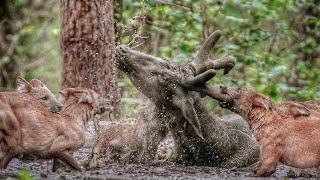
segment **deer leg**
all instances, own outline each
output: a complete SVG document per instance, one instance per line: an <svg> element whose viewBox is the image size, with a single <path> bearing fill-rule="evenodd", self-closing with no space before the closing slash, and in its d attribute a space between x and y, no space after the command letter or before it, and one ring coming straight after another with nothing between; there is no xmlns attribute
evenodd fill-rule
<svg viewBox="0 0 320 180"><path fill-rule="evenodd" d="M66 163L71 167L79 171L81 171L81 168L77 162L73 157L72 155L71 155L66 151L62 152L56 152L52 154L55 157Z"/></svg>

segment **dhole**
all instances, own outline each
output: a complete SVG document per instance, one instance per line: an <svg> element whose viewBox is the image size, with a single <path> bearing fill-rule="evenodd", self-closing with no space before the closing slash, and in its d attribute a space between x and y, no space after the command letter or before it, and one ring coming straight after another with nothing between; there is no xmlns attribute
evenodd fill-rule
<svg viewBox="0 0 320 180"><path fill-rule="evenodd" d="M28 93L40 102L49 110L53 112L58 112L61 110L62 106L62 104L57 100L55 96L46 86L46 85L39 80L37 79L32 79L30 82L30 83L23 78L19 76L18 76L16 81L18 90L18 92L23 93ZM14 95L16 93L10 93L10 94Z"/></svg>
<svg viewBox="0 0 320 180"><path fill-rule="evenodd" d="M140 154L143 150L143 138L145 130L144 124L140 122L136 123L120 123L111 125L104 129L97 139L94 145L92 152L92 157L89 163L89 168L91 169L103 166L103 164L107 164L115 161L119 161L123 163L138 163ZM161 148L158 148L155 158L156 161L165 161L169 159L173 151L171 147L165 147ZM162 138L162 141L165 137L165 134Z"/></svg>
<svg viewBox="0 0 320 180"><path fill-rule="evenodd" d="M320 120L320 110L314 102L309 101L305 102L289 101L285 101L279 104L276 104L275 109L281 117L292 117L296 120L306 119L309 120Z"/></svg>
<svg viewBox="0 0 320 180"><path fill-rule="evenodd" d="M0 144L5 144L11 149L17 146L20 141L21 133L19 130L19 120L22 120L16 118L17 113L19 113L19 109L23 107L24 104L29 102L25 100L27 100L40 102L44 107L51 111L56 112L60 110L62 106L57 100L54 95L40 80L36 79L32 79L29 84L23 77L18 76L16 81L17 83L18 92L0 92L0 140ZM0 153L0 159L4 158L4 154L2 150Z"/></svg>
<svg viewBox="0 0 320 180"><path fill-rule="evenodd" d="M94 108L99 107L98 94L92 90L84 88L68 88L59 92L67 98L60 114L49 112L43 105L28 94L20 93L13 96L9 100L5 99L8 104L15 102L18 105L11 108L1 108L4 112L1 117L3 127L8 127L1 130L5 140L1 142L0 148L1 152L0 163L0 168L5 168L12 158L20 154L32 154L44 158L57 158L65 162L72 167L80 171L80 167L72 156L73 151L83 146L85 139L85 131L87 122L92 116L92 112ZM21 136L16 136L14 132L21 132Z"/></svg>
<svg viewBox="0 0 320 180"><path fill-rule="evenodd" d="M260 144L260 160L261 166L257 173L259 176L267 176L273 173L276 169L277 164L279 161L285 164L296 167L301 168L315 167L320 165L320 121L314 121L306 119L293 120L294 117L283 117L279 115L276 109L276 105L266 96L258 93L253 90L244 88L245 89L233 88L223 88L222 92L231 96L234 101L222 106L230 109L239 114L247 120L249 125Z"/></svg>
<svg viewBox="0 0 320 180"><path fill-rule="evenodd" d="M142 149L143 131L142 125L137 123L133 124L129 123L119 123L108 126L105 130L104 128L102 132L98 137L94 145L92 152L92 157L89 164L89 168L95 168L99 167L104 163L108 164L115 160L118 160L125 163L128 162L137 162L139 153Z"/></svg>
<svg viewBox="0 0 320 180"><path fill-rule="evenodd" d="M145 111L151 106L146 106L149 104L145 104L142 108L138 110L136 123L121 123L113 124L102 130L102 131L98 136L94 144L92 152L92 157L89 164L89 168L95 168L99 167L104 164L109 163L113 161L119 161L123 163L136 163L140 161L140 157L143 152L143 143L146 132L147 134L146 127L147 121L150 121L150 115L148 111ZM166 136L167 131L163 131L161 137L162 141ZM164 152L161 154L165 155ZM168 155L169 157L169 150Z"/></svg>

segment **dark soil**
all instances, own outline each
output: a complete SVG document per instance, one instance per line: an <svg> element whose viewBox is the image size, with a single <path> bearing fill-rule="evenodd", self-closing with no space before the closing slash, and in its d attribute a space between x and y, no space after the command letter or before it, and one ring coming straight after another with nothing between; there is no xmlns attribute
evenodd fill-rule
<svg viewBox="0 0 320 180"><path fill-rule="evenodd" d="M148 165L129 164L125 165L121 164L109 164L102 168L95 170L83 170L82 172L78 172L70 170L59 170L56 172L52 172L52 160L27 160L13 159L10 163L6 170L0 171L0 179L19 178L20 170L24 168L29 170L36 179L261 179L254 176L252 168L232 169L225 169L210 167L184 166L166 162ZM289 178L306 179L304 178L320 179L320 175L319 170L315 168L302 170L283 165L279 165L276 172L268 178L271 179L280 179ZM92 134L92 127L88 135L88 140L86 146L75 153L75 155L79 163L85 165L90 157L93 133Z"/></svg>

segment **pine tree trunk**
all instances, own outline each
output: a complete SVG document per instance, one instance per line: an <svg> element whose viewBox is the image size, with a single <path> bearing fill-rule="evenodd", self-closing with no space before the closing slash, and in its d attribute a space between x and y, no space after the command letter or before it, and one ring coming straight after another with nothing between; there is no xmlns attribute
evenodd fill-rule
<svg viewBox="0 0 320 180"><path fill-rule="evenodd" d="M117 72L116 66L112 59L113 54L115 50L115 38L113 13L113 0L61 0L62 27L61 28L61 45L63 61L62 82L62 88L79 86L91 88L97 91L107 100L111 100L111 105L114 109L113 115L117 116L119 110L120 98L120 94L118 89Z"/></svg>

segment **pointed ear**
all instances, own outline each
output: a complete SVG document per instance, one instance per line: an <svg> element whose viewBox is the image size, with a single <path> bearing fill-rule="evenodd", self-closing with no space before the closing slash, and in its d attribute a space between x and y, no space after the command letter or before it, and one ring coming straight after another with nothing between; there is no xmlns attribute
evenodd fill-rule
<svg viewBox="0 0 320 180"><path fill-rule="evenodd" d="M295 104L291 104L290 107L290 111L293 116L309 116L311 114L309 109L303 105L298 103L293 103Z"/></svg>
<svg viewBox="0 0 320 180"><path fill-rule="evenodd" d="M31 84L22 77L20 76L18 76L16 80L17 86L17 91L23 93L30 92L33 88Z"/></svg>
<svg viewBox="0 0 320 180"><path fill-rule="evenodd" d="M69 95L70 89L71 88L67 88L65 89L64 89L60 91L59 90L59 94L64 95L62 96L67 97Z"/></svg>
<svg viewBox="0 0 320 180"><path fill-rule="evenodd" d="M36 79L32 79L30 82L31 85L36 88L37 87L44 87L45 86L40 80Z"/></svg>
<svg viewBox="0 0 320 180"><path fill-rule="evenodd" d="M263 108L267 110L270 110L272 107L272 103L270 99L266 96L258 94L253 98L253 106L255 107L259 107Z"/></svg>
<svg viewBox="0 0 320 180"><path fill-rule="evenodd" d="M87 93L84 92L80 93L74 93L74 94L78 99L78 103L84 102L86 103L93 104L93 98Z"/></svg>

